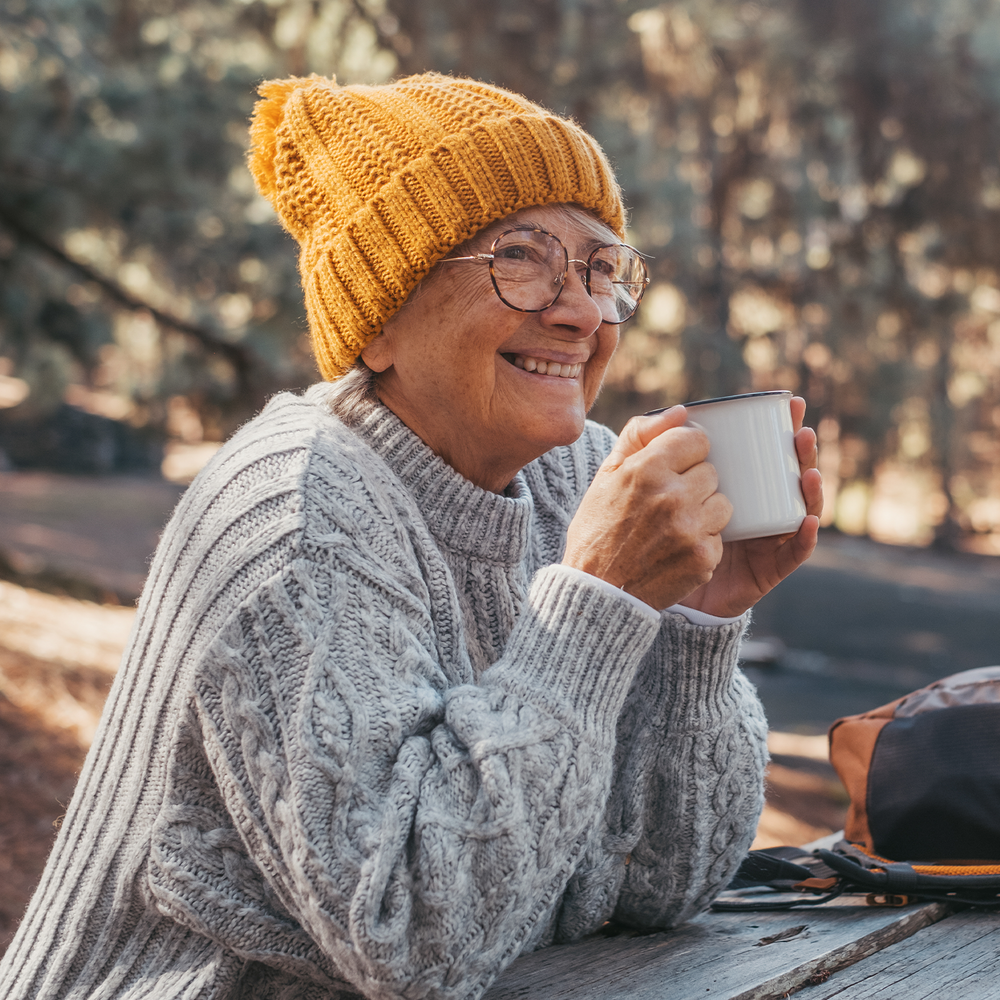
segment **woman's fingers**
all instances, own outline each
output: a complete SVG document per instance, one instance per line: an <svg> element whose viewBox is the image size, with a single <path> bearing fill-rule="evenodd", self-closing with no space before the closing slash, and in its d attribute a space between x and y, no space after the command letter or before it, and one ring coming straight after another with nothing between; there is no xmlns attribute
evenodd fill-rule
<svg viewBox="0 0 1000 1000"><path fill-rule="evenodd" d="M801 487L808 514L818 516L822 513L823 503L822 476L817 470L818 458L817 436L811 427L800 427L795 434L795 446L800 468Z"/></svg>
<svg viewBox="0 0 1000 1000"><path fill-rule="evenodd" d="M657 437L669 429L682 426L687 419L685 407L678 405L655 414L633 417L624 427L614 447L602 464L602 470L618 468L627 458L648 446Z"/></svg>
<svg viewBox="0 0 1000 1000"><path fill-rule="evenodd" d="M815 549L818 540L819 518L814 514L809 514L803 521L797 533L778 549L775 556L776 568L776 578L768 589L771 589L793 572L809 558Z"/></svg>
<svg viewBox="0 0 1000 1000"><path fill-rule="evenodd" d="M602 464L600 472L605 473L617 470L628 461L637 459L655 474L665 471L683 473L705 461L710 448L708 436L701 428L686 423L686 409L679 405L657 413L632 418L626 425L614 448Z"/></svg>
<svg viewBox="0 0 1000 1000"><path fill-rule="evenodd" d="M732 504L726 496L720 493L714 492L706 502L706 526L713 535L718 535L725 528L732 516L734 508Z"/></svg>
<svg viewBox="0 0 1000 1000"><path fill-rule="evenodd" d="M817 468L808 468L803 471L801 478L801 488L806 507L807 514L818 517L822 514L824 503L822 477Z"/></svg>
<svg viewBox="0 0 1000 1000"><path fill-rule="evenodd" d="M804 427L796 431L794 438L796 452L801 469L816 467L818 460L818 449L817 438L814 430L808 427Z"/></svg>
<svg viewBox="0 0 1000 1000"><path fill-rule="evenodd" d="M797 433L802 427L803 422L806 409L806 402L804 398L799 396L793 396L790 401L790 406L793 425L793 432Z"/></svg>
<svg viewBox="0 0 1000 1000"><path fill-rule="evenodd" d="M705 462L710 446L706 435L699 429L681 426L686 416L681 408L630 422L620 444L601 467L569 527L564 562L602 578L658 608L669 606L709 579L723 553L719 533L732 515L729 500L716 492L719 480L714 467Z"/></svg>

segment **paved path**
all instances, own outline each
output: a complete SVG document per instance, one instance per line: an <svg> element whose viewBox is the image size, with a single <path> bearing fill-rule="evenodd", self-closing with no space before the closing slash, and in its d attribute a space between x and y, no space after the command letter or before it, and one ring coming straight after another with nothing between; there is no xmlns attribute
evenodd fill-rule
<svg viewBox="0 0 1000 1000"><path fill-rule="evenodd" d="M812 560L759 604L752 629L765 662L747 667L761 693L773 728L805 732L823 732L836 717L875 707L945 675L970 668L1000 663L1000 557L939 553L880 544L825 532Z"/></svg>
<svg viewBox="0 0 1000 1000"><path fill-rule="evenodd" d="M91 476L36 472L0 472L0 552L25 583L82 580L98 593L78 596L115 596L125 604L138 598L160 532L184 488L161 479L120 476Z"/></svg>

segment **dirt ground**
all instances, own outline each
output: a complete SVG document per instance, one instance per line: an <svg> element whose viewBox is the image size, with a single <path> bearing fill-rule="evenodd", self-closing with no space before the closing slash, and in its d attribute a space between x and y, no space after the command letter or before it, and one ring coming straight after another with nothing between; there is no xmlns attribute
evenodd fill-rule
<svg viewBox="0 0 1000 1000"><path fill-rule="evenodd" d="M40 874L74 786L131 627L134 610L48 594L0 581L0 954L8 945ZM826 760L823 737L771 734L773 761L770 769L767 806L758 831L757 846L804 843L840 828L844 816L843 792Z"/></svg>
<svg viewBox="0 0 1000 1000"><path fill-rule="evenodd" d="M54 837L59 818L65 811L131 627L133 610L49 595L0 581L0 951L6 948L39 876Z"/></svg>

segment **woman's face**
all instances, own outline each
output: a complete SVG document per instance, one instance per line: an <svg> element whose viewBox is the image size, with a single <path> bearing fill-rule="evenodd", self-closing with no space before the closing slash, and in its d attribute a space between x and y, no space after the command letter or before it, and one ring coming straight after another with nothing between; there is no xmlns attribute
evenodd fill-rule
<svg viewBox="0 0 1000 1000"><path fill-rule="evenodd" d="M585 415L595 400L618 339L618 326L601 323L601 312L586 290L582 276L571 266L559 301L543 312L523 313L505 306L493 291L488 265L476 262L441 263L361 354L368 366L379 373L378 393L383 402L438 454L470 480L487 489L502 491L518 470L554 446L573 443L583 431ZM514 226L529 225L553 233L562 241L572 259L585 259L596 244L617 241L611 232L598 236L593 218L577 208L563 206L524 209L486 228L475 238L469 252L488 252L495 237ZM560 365L560 374L540 374L537 369Z"/></svg>

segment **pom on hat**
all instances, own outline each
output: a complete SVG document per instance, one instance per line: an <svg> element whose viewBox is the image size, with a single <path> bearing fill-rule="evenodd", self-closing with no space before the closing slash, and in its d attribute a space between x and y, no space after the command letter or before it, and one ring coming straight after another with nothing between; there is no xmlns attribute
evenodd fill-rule
<svg viewBox="0 0 1000 1000"><path fill-rule="evenodd" d="M261 193L271 201L283 225L300 243L299 265L314 350L323 377L332 380L345 373L432 266L454 247L494 221L533 205L572 203L591 211L621 237L625 223L620 193L609 164L596 141L573 122L553 114L522 97L484 83L428 73L381 86L341 86L319 75L263 83L251 126L250 167Z"/></svg>
<svg viewBox="0 0 1000 1000"><path fill-rule="evenodd" d="M275 162L277 151L275 132L283 120L286 101L298 87L309 85L315 79L321 79L314 74L309 78L292 77L285 80L268 81L260 86L258 92L263 99L255 104L250 132L251 144L250 169L255 178L261 194L273 202L276 194Z"/></svg>

